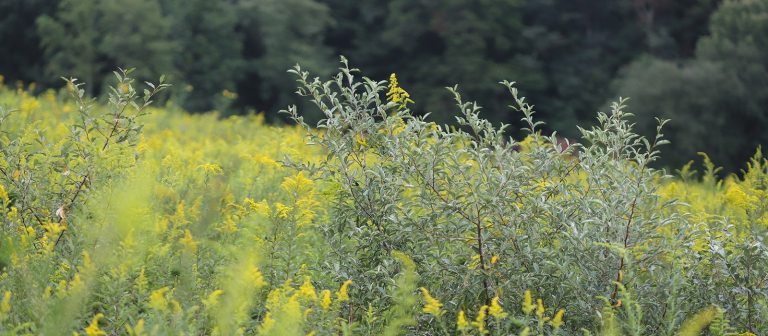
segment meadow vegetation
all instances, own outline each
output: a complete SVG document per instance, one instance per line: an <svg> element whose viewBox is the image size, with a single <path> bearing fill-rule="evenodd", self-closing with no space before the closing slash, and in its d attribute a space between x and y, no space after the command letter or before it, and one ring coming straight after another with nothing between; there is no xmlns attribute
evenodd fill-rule
<svg viewBox="0 0 768 336"><path fill-rule="evenodd" d="M758 149L741 174L719 178L717 166L703 153L700 170L693 161L673 174L650 166L663 152L665 120L658 120L657 135L648 139L635 134L627 100L619 100L573 143L565 147L556 134L544 135L534 110L511 82L500 83L509 93L510 111L520 117L519 125L494 125L483 118L479 105L461 96L459 87L447 88L454 95L459 115L456 126L439 125L409 111L414 100L394 74L387 81L365 78L343 58L337 75L322 81L297 66L293 71L300 95L324 116L318 124L307 125L296 106L284 111L297 125L278 127L264 124L262 115L221 118L216 114L190 115L173 106L153 107L154 98L169 87L161 77L155 84L134 82L130 70L120 70L106 100L94 101L76 79L66 79L66 88L33 96L24 88L0 87L0 331L4 335L209 335L445 335L754 335L768 330L768 162ZM526 136L515 140L504 133L521 127Z"/></svg>

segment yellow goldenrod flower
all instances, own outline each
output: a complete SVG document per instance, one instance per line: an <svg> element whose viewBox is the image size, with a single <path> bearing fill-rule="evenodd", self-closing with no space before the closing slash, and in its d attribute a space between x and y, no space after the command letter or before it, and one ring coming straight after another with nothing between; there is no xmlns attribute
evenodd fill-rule
<svg viewBox="0 0 768 336"><path fill-rule="evenodd" d="M43 295L43 300L46 300L50 298L52 294L52 287L48 286L45 287Z"/></svg>
<svg viewBox="0 0 768 336"><path fill-rule="evenodd" d="M281 316L285 318L289 321L299 321L302 319L303 315L301 310L301 306L296 295L292 295L288 300L288 301L283 304L281 308L282 312Z"/></svg>
<svg viewBox="0 0 768 336"><path fill-rule="evenodd" d="M281 188L289 192L302 193L312 189L314 182L310 179L305 176L303 172L301 172L296 175L284 178L281 184Z"/></svg>
<svg viewBox="0 0 768 336"><path fill-rule="evenodd" d="M489 308L489 314L496 319L502 319L508 316L508 315L503 309L499 303L499 297L497 296L492 299L492 300L491 304Z"/></svg>
<svg viewBox="0 0 768 336"><path fill-rule="evenodd" d="M310 277L306 276L304 281L299 290L300 295L305 298L312 300L317 300L317 295L314 287L311 282Z"/></svg>
<svg viewBox="0 0 768 336"><path fill-rule="evenodd" d="M353 282L350 280L346 280L342 285L337 293L336 292L337 301L341 302L350 300L349 299L348 290L349 285Z"/></svg>
<svg viewBox="0 0 768 336"><path fill-rule="evenodd" d="M275 325L275 321L272 317L270 312L267 312L264 317L261 324L258 328L259 334L268 335L271 330L274 326Z"/></svg>
<svg viewBox="0 0 768 336"><path fill-rule="evenodd" d="M491 264L496 264L498 261L499 257L497 255L493 255L490 260Z"/></svg>
<svg viewBox="0 0 768 336"><path fill-rule="evenodd" d="M191 253L195 253L197 250L197 243L193 238L191 232L187 229L185 232L184 237L179 240L183 247L184 246L187 251Z"/></svg>
<svg viewBox="0 0 768 336"><path fill-rule="evenodd" d="M9 291L5 291L3 297L2 302L0 302L0 314L6 315L10 312L11 308L11 299L12 293Z"/></svg>
<svg viewBox="0 0 768 336"><path fill-rule="evenodd" d="M143 319L139 319L136 324L132 328L130 325L126 325L126 329L129 336L142 336L146 335L145 331L144 330L144 325L145 323Z"/></svg>
<svg viewBox="0 0 768 336"><path fill-rule="evenodd" d="M207 163L206 164L200 165L199 164L198 168L202 168L204 172L215 175L222 175L223 173L222 167L217 164Z"/></svg>
<svg viewBox="0 0 768 336"><path fill-rule="evenodd" d="M10 210L6 216L9 220L13 220L13 219L17 218L18 214L18 209L15 207L11 207Z"/></svg>
<svg viewBox="0 0 768 336"><path fill-rule="evenodd" d="M531 294L530 290L526 290L524 294L524 298L522 306L522 311L527 315L531 313L536 307L533 303L532 295Z"/></svg>
<svg viewBox="0 0 768 336"><path fill-rule="evenodd" d="M182 309L180 303L176 300L172 300L174 299L170 300L170 304L172 307L172 312L177 315L181 313L182 311Z"/></svg>
<svg viewBox="0 0 768 336"><path fill-rule="evenodd" d="M33 111L37 109L41 106L40 102L35 98L33 97L29 97L23 96L20 105L20 110L24 112L29 112Z"/></svg>
<svg viewBox="0 0 768 336"><path fill-rule="evenodd" d="M477 316L472 324L481 334L487 334L488 330L486 329L485 320L486 319L488 306L487 305L483 305L480 309Z"/></svg>
<svg viewBox="0 0 768 336"><path fill-rule="evenodd" d="M441 308L442 304L436 299L430 295L429 291L426 288L422 287L420 289L424 297L425 303L423 310L424 313L430 314L436 317L440 317L443 312Z"/></svg>
<svg viewBox="0 0 768 336"><path fill-rule="evenodd" d="M9 199L9 197L6 190L5 189L1 183L0 186L0 203L3 203L8 201Z"/></svg>
<svg viewBox="0 0 768 336"><path fill-rule="evenodd" d="M331 294L332 293L328 290L323 290L321 294L321 306L324 310L328 310L332 303Z"/></svg>
<svg viewBox="0 0 768 336"><path fill-rule="evenodd" d="M276 212L278 217L284 219L288 218L289 214L289 213L292 209L292 208L283 204L279 202L275 203Z"/></svg>
<svg viewBox="0 0 768 336"><path fill-rule="evenodd" d="M389 90L387 96L390 102L396 103L400 104L401 108L405 107L409 103L413 103L413 100L410 99L409 93L400 87L395 73L391 73L389 81Z"/></svg>
<svg viewBox="0 0 768 336"><path fill-rule="evenodd" d="M249 209L257 214L268 217L273 213L267 201L263 200L260 202L256 202L252 199L246 198L245 202Z"/></svg>
<svg viewBox="0 0 768 336"><path fill-rule="evenodd" d="M264 278L263 275L258 268L254 266L250 270L250 274L251 280L256 288L261 288L267 285L267 283Z"/></svg>
<svg viewBox="0 0 768 336"><path fill-rule="evenodd" d="M209 308L217 305L219 297L223 294L223 290L219 289L215 290L208 295L207 299L202 302L206 305L205 306Z"/></svg>
<svg viewBox="0 0 768 336"><path fill-rule="evenodd" d="M544 314L545 310L542 299L537 299L537 306L536 313L537 317L542 318Z"/></svg>
<svg viewBox="0 0 768 336"><path fill-rule="evenodd" d="M747 194L741 186L737 184L733 183L728 188L725 195L725 198L728 204L744 210L749 210L754 209L759 201L756 197Z"/></svg>
<svg viewBox="0 0 768 336"><path fill-rule="evenodd" d="M469 325L466 319L465 314L463 310L460 310L458 314L457 319L456 326L457 324L457 329L461 330L465 330L468 326Z"/></svg>
<svg viewBox="0 0 768 336"><path fill-rule="evenodd" d="M143 266L138 276L135 281L135 285L137 289L140 293L144 293L146 290L148 285L148 281L145 275L145 269Z"/></svg>
<svg viewBox="0 0 768 336"><path fill-rule="evenodd" d="M104 336L108 334L99 328L99 320L105 316L99 312L92 320L88 327L86 327L84 331L87 336Z"/></svg>
<svg viewBox="0 0 768 336"><path fill-rule="evenodd" d="M166 293L171 289L168 287L164 287L159 289L152 292L150 296L149 303L149 307L159 311L167 311L168 302L166 298Z"/></svg>
<svg viewBox="0 0 768 336"><path fill-rule="evenodd" d="M555 315L549 323L553 328L558 329L562 326L563 322L564 321L562 321L565 310L564 309L560 309Z"/></svg>
<svg viewBox="0 0 768 336"><path fill-rule="evenodd" d="M85 284L80 275L81 274L75 274L72 281L69 284L69 291L73 292L77 292L85 288Z"/></svg>

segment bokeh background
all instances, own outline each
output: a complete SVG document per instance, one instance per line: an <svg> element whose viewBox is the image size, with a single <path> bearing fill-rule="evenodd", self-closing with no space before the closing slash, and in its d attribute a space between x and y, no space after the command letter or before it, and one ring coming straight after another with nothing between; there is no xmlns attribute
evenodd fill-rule
<svg viewBox="0 0 768 336"><path fill-rule="evenodd" d="M672 119L666 132L673 145L664 147L662 166L675 170L704 151L728 172L737 172L761 143L768 143L768 0L717 1L713 0L227 0L0 0L0 71L6 85L34 86L36 92L63 86L60 76L73 76L89 83L89 94L100 95L116 66L137 68L139 78L155 79L165 73L175 85L167 100L193 113L217 110L224 115L263 111L271 122L281 122L280 108L297 103L294 78L285 71L297 63L323 77L335 71L341 54L368 77L383 80L396 71L400 83L415 99L414 109L441 123L451 123L456 112L451 96L443 87L459 84L464 95L484 106L484 115L493 121L517 124L520 116L507 109L510 99L498 82L505 79L516 81L522 93L535 105L540 117L547 122L546 130L577 140L579 133L576 124L586 127L619 96L630 97L629 110L635 114L638 129L645 135L653 134L656 117Z"/></svg>

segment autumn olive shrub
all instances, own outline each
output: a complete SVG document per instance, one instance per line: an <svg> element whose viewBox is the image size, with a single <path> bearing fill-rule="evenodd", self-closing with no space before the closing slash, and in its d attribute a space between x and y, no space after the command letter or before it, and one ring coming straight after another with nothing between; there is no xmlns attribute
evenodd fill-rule
<svg viewBox="0 0 768 336"><path fill-rule="evenodd" d="M659 155L658 147L666 143L661 132L666 120L658 120L657 135L650 140L635 134L623 99L613 104L611 113L598 113L598 127L583 130L581 143L563 147L555 135L542 136L532 107L510 81L501 83L511 94L512 109L520 113L527 137L522 142L503 135L510 125L494 126L480 116L480 106L461 97L457 87L449 88L461 113L457 120L459 127L439 126L409 112L410 97L392 75L389 83L362 77L342 59L341 71L329 81L322 81L298 67L290 71L298 77L298 94L312 101L325 116L317 125L307 125L294 106L285 111L308 131L310 144L321 147L328 157L316 164L289 163L326 184L331 192L330 220L321 229L332 251L321 268L354 281L353 302L367 302L369 306L351 306L350 314L363 316L368 309L381 310L394 304L388 289L400 266L395 257L400 252L413 258L427 304L417 324L409 327L414 333L528 333L576 332L583 328L606 334L675 334L687 317L713 304L728 308L732 299L720 295L724 289L706 281L709 272L698 268L690 259L691 236L700 232L677 199L662 199L656 192L669 176L649 166ZM699 317L703 329L713 319L728 315L719 308ZM441 306L428 304L436 297Z"/></svg>

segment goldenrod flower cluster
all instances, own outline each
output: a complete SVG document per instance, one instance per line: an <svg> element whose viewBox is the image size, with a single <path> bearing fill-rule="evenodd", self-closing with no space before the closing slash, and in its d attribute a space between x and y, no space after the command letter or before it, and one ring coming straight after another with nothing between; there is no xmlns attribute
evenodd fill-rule
<svg viewBox="0 0 768 336"><path fill-rule="evenodd" d="M401 87L400 87L395 73L391 73L389 80L389 90L387 93L387 97L389 101L398 104L401 108L405 107L409 103L413 103L408 92Z"/></svg>

